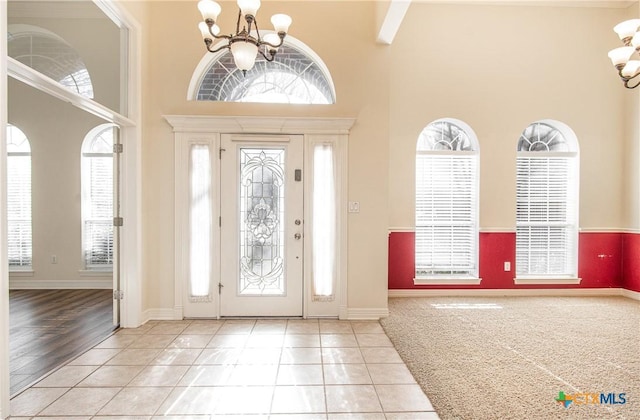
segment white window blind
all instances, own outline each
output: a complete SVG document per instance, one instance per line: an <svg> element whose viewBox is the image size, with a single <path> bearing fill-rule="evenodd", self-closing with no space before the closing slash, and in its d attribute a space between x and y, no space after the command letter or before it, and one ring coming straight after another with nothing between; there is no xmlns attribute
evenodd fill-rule
<svg viewBox="0 0 640 420"><path fill-rule="evenodd" d="M110 124L98 127L90 132L83 142L81 163L82 177L81 181L82 191L82 205L83 251L85 270L112 270L113 264L113 164L113 128Z"/></svg>
<svg viewBox="0 0 640 420"><path fill-rule="evenodd" d="M517 172L516 257L516 275L520 278L577 278L578 232L578 193L579 189L578 158L578 143L575 134L569 127L558 121L544 120L530 124L522 133L518 141Z"/></svg>
<svg viewBox="0 0 640 420"><path fill-rule="evenodd" d="M443 276L448 277L477 276L477 190L477 153L459 151L451 152L418 152L416 158L416 206L415 259L416 277L421 278Z"/></svg>
<svg viewBox="0 0 640 420"><path fill-rule="evenodd" d="M531 152L521 152L517 159L517 212L516 235L516 272L518 276L577 276L577 242L578 238L577 225L577 158L564 152L552 157L549 153Z"/></svg>
<svg viewBox="0 0 640 420"><path fill-rule="evenodd" d="M316 144L313 151L313 180L312 213L312 273L313 295L315 300L333 300L335 284L336 236L336 197L334 165L334 152L332 144Z"/></svg>
<svg viewBox="0 0 640 420"><path fill-rule="evenodd" d="M212 184L211 153L209 145L203 144L192 144L190 150L190 164L189 168L190 188L190 215L189 219L190 231L190 241L189 254L190 258L189 273L190 298L192 301L207 300L211 299L212 241L211 221L213 212L212 205Z"/></svg>
<svg viewBox="0 0 640 420"><path fill-rule="evenodd" d="M32 214L31 191L31 153L29 141L21 130L14 126L9 125L7 132L7 217L8 239L8 252L9 268L13 270L25 270L32 268Z"/></svg>

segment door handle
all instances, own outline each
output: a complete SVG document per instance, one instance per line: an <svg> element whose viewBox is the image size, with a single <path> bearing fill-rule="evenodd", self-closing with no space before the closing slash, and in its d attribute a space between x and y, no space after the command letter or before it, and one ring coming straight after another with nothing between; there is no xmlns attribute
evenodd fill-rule
<svg viewBox="0 0 640 420"><path fill-rule="evenodd" d="M301 235L300 233L296 233L295 232L294 237L296 240L300 240L301 239Z"/></svg>

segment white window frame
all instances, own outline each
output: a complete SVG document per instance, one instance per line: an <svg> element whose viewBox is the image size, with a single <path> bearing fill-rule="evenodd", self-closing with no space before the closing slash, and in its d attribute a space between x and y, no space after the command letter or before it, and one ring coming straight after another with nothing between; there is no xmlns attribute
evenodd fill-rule
<svg viewBox="0 0 640 420"><path fill-rule="evenodd" d="M437 120L426 126L418 140L416 149L415 224L415 285L462 284L480 284L481 280L478 272L479 258L479 146L477 138L470 126L459 120L446 118ZM419 273L424 269L419 266L420 254L428 254L437 249L442 249L444 243L436 243L437 230L466 235L466 242L461 243L460 248L455 248L453 244L460 241L449 240L451 247L447 250L449 263L445 266L432 268L443 273ZM431 145L425 144L426 133L431 130L437 130L444 126L457 128L464 136L454 140L461 140L463 146L457 147L443 138L442 141ZM462 185L450 179L457 174L454 170L446 172L448 168L452 168L456 163L466 165L471 172ZM449 185L449 191L465 189L469 195L448 202L444 200L454 199L453 194L438 194L438 187L447 189L447 184L457 184L457 186ZM444 215L456 214L453 221L451 217L446 217L441 220L423 220L428 212L428 208L434 209L439 207ZM438 176L432 179L440 184L429 183L426 171L438 164L441 171ZM467 255L463 264L466 268L459 269L454 261L460 259L460 252ZM432 227L434 234L430 239L422 229ZM437 203L432 199L438 195L442 198Z"/></svg>
<svg viewBox="0 0 640 420"><path fill-rule="evenodd" d="M31 145L29 140L23 132L17 127L9 124L7 129L18 130L23 137L27 144L28 151L13 152L9 151L7 153L7 166L10 166L11 157L29 157L29 174L28 185L20 185L19 189L21 190L28 189L29 192L28 203L22 203L23 206L27 204L29 208L28 215L28 220L12 220L12 216L9 212L9 208L7 213L8 227L13 222L19 221L24 222L28 222L32 227L32 201L31 197L32 183L31 170L32 172L31 155ZM33 234L31 228L29 233L30 237L31 247L29 251L31 260L30 264L9 265L9 271L13 274L20 274L25 275L33 273ZM9 194L11 190L10 185L13 179L9 178L7 179L8 193ZM9 253L11 253L11 241L9 238L8 249ZM9 195L7 195L7 203L11 202Z"/></svg>
<svg viewBox="0 0 640 420"><path fill-rule="evenodd" d="M215 53L206 52L196 67L192 75L188 89L187 95L187 99L194 101L198 100L198 94L204 78L212 65L228 53L228 50L224 49ZM319 68L331 91L331 98L326 99L336 103L336 92L334 83L328 68L322 59L311 48L301 41L290 35L286 36L285 44L301 52L313 61ZM264 94L261 100L250 100L249 102L265 102L286 103L275 100L264 99ZM222 41L212 47L217 48L222 45ZM263 32L266 34L272 32L267 30ZM243 100L238 101L243 103Z"/></svg>
<svg viewBox="0 0 640 420"><path fill-rule="evenodd" d="M552 120L540 120L529 125L520 136L517 154L516 199L516 273L515 284L579 284L581 280L578 275L579 207L579 147L576 135L566 124ZM547 179L545 184L529 183L524 175L536 169L531 164L537 165L539 169L547 171ZM562 270L552 268L558 264L551 261L553 250L557 248L558 241L564 244L564 249L561 253ZM561 238L556 234L545 235L540 232L534 237L526 232L537 227L561 231ZM538 130L542 126L552 130L548 138L541 136ZM552 196L558 204L555 210L549 206ZM535 247L528 245L536 241L542 244ZM533 264L537 267L544 266L544 270L533 269ZM525 150L530 144L535 151ZM551 138L556 146L549 146ZM532 141L536 143L538 147L533 147ZM534 263L535 258L540 262Z"/></svg>

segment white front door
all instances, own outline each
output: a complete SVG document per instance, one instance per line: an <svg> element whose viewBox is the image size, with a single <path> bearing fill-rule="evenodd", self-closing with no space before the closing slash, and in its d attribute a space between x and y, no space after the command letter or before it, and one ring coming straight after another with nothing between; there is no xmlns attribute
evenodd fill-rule
<svg viewBox="0 0 640 420"><path fill-rule="evenodd" d="M303 136L263 136L223 135L221 141L221 182L220 191L221 237L220 316L302 316L303 312L303 173Z"/></svg>

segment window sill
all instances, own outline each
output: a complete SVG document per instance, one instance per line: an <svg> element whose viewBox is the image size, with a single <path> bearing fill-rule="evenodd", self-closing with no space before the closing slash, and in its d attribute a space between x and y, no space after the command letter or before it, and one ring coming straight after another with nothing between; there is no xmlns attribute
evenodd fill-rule
<svg viewBox="0 0 640 420"><path fill-rule="evenodd" d="M33 277L34 275L34 271L32 270L11 270L10 268L9 272L9 276L12 277Z"/></svg>
<svg viewBox="0 0 640 420"><path fill-rule="evenodd" d="M111 270L79 270L79 275L83 277L112 277L113 275L113 271Z"/></svg>
<svg viewBox="0 0 640 420"><path fill-rule="evenodd" d="M433 277L429 278L414 278L414 285L479 285L482 279L474 277Z"/></svg>
<svg viewBox="0 0 640 420"><path fill-rule="evenodd" d="M573 285L581 283L581 278L574 278L570 277L560 278L556 277L556 278L530 277L518 277L514 279L514 284L519 285L567 285L571 284Z"/></svg>

